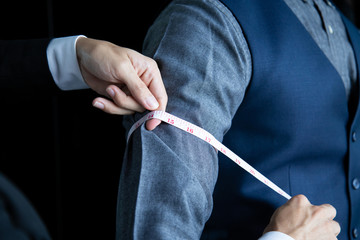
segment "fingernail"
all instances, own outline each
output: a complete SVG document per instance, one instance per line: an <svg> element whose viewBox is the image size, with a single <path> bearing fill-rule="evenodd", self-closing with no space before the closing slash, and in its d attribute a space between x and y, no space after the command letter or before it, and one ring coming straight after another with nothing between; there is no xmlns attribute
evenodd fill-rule
<svg viewBox="0 0 360 240"><path fill-rule="evenodd" d="M147 98L146 99L146 104L152 109L157 109L159 106L159 104L156 99L152 96Z"/></svg>
<svg viewBox="0 0 360 240"><path fill-rule="evenodd" d="M97 102L94 102L93 106L100 109L104 109L104 104L100 102L96 101Z"/></svg>
<svg viewBox="0 0 360 240"><path fill-rule="evenodd" d="M109 97L114 97L115 95L115 93L113 89L109 87L106 89L106 92L111 96Z"/></svg>

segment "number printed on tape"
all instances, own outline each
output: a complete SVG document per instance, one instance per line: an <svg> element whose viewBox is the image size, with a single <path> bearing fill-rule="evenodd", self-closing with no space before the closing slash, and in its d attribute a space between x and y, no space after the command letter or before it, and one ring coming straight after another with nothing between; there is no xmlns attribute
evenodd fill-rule
<svg viewBox="0 0 360 240"><path fill-rule="evenodd" d="M128 142L132 133L146 121L152 119L157 119L176 127L203 140L211 145L216 149L222 153L233 161L239 166L245 170L273 190L284 197L289 200L292 197L284 191L279 187L255 169L241 158L234 153L215 138L215 137L205 130L193 124L175 116L166 112L162 111L154 111L149 113L136 122L130 129L128 135L127 140Z"/></svg>

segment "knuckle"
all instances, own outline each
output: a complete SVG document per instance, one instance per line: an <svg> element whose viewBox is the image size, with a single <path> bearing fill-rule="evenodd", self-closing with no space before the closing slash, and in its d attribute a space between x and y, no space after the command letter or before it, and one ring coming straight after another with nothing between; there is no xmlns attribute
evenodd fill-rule
<svg viewBox="0 0 360 240"><path fill-rule="evenodd" d="M104 112L111 114L115 114L116 112L114 109L114 108L107 106L104 107Z"/></svg>
<svg viewBox="0 0 360 240"><path fill-rule="evenodd" d="M329 205L325 205L325 204L318 206L314 206L314 213L319 214L321 216L326 216L331 215L329 214L333 212L333 211L332 207L329 207Z"/></svg>
<svg viewBox="0 0 360 240"><path fill-rule="evenodd" d="M142 97L149 95L149 90L147 86L142 82L139 82L136 87L140 95L144 96Z"/></svg>
<svg viewBox="0 0 360 240"><path fill-rule="evenodd" d="M328 221L330 220L330 216L334 215L333 214L332 212L329 208L322 206L324 205L319 205L321 206L312 206L312 214L313 218L317 220L318 221L323 221L323 222L327 220Z"/></svg>
<svg viewBox="0 0 360 240"><path fill-rule="evenodd" d="M166 105L168 101L168 95L165 93L162 98L162 103L163 101Z"/></svg>
<svg viewBox="0 0 360 240"><path fill-rule="evenodd" d="M124 74L125 73L129 71L129 63L126 59L122 59L122 57L116 64L115 69L113 69L114 77L117 79L122 79Z"/></svg>
<svg viewBox="0 0 360 240"><path fill-rule="evenodd" d="M113 100L118 107L124 107L123 101L124 102L126 100L125 97L119 94L117 94L113 99Z"/></svg>
<svg viewBox="0 0 360 240"><path fill-rule="evenodd" d="M321 206L331 209L329 208L333 208L333 206L329 204L322 204Z"/></svg>
<svg viewBox="0 0 360 240"><path fill-rule="evenodd" d="M148 67L149 68L153 68L157 67L157 62L153 59L149 57L145 56L145 61Z"/></svg>
<svg viewBox="0 0 360 240"><path fill-rule="evenodd" d="M166 92L162 93L162 94L157 96L158 99L161 104L162 105L166 105L168 101L168 96Z"/></svg>
<svg viewBox="0 0 360 240"><path fill-rule="evenodd" d="M302 206L309 205L310 203L306 196L301 194L299 195L297 195L292 198L296 201L297 201L298 204Z"/></svg>
<svg viewBox="0 0 360 240"><path fill-rule="evenodd" d="M333 221L328 221L327 223L326 221L325 231L328 233L333 235L334 236L338 236L339 232L340 234L341 229L340 225L337 222Z"/></svg>
<svg viewBox="0 0 360 240"><path fill-rule="evenodd" d="M323 207L319 206L312 206L312 215L316 218L322 218L324 214L325 210Z"/></svg>
<svg viewBox="0 0 360 240"><path fill-rule="evenodd" d="M147 66L149 78L152 78L156 76L159 71L158 65L156 61L150 58L149 59L148 63L147 61Z"/></svg>
<svg viewBox="0 0 360 240"><path fill-rule="evenodd" d="M158 65L156 61L154 59L150 59L150 67L153 69L158 69Z"/></svg>
<svg viewBox="0 0 360 240"><path fill-rule="evenodd" d="M327 215L332 217L333 219L336 216L337 212L337 211L332 205L328 204L324 204L320 206L323 210L325 215L326 213Z"/></svg>
<svg viewBox="0 0 360 240"><path fill-rule="evenodd" d="M339 223L335 221L333 221L334 223L334 228L336 235L337 237L341 231L341 227Z"/></svg>
<svg viewBox="0 0 360 240"><path fill-rule="evenodd" d="M128 66L128 62L122 59L123 60L120 60L117 64L117 69L116 69L118 73L123 73L126 69L127 71Z"/></svg>

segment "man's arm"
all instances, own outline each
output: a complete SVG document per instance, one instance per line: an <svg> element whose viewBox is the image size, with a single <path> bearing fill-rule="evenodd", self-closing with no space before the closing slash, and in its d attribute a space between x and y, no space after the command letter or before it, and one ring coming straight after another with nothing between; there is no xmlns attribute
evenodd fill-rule
<svg viewBox="0 0 360 240"><path fill-rule="evenodd" d="M16 88L29 87L58 87L63 90L73 90L89 88L113 100L113 102L101 97L95 99L93 105L108 113L115 114L131 114L135 111L154 110L165 110L167 102L167 96L160 73L155 61L133 50L121 47L106 41L92 39L81 36L72 36L63 38L45 39L13 40L0 40L0 87ZM149 130L154 129L159 123L156 119L147 124Z"/></svg>
<svg viewBox="0 0 360 240"><path fill-rule="evenodd" d="M100 94L113 100L112 102L106 98L102 97L94 98L93 105L107 113L116 114L131 114L135 111L142 112L146 109L151 110L165 110L167 102L167 96L158 67L155 61L133 50L121 47L106 41L87 38L84 36L72 36L70 37L56 38L51 41L47 49L47 55L50 69L55 82L60 89L65 90L73 90L77 89L90 88ZM152 130L159 124L159 120L153 120L147 123L148 130Z"/></svg>
<svg viewBox="0 0 360 240"><path fill-rule="evenodd" d="M199 126L212 133L220 141L231 124L231 120L241 102L247 83L250 64L247 49L242 47L245 41L222 12L223 8L217 3L215 7L209 1L175 1L160 17L150 31L145 44L145 53L156 59L159 65L169 97L167 111ZM204 226L212 211L212 195L218 172L217 152L209 145L166 124L163 124L150 133L143 126L134 133L127 147L120 184L119 196L117 234L117 239L199 239ZM130 116L124 124L129 128L134 121Z"/></svg>

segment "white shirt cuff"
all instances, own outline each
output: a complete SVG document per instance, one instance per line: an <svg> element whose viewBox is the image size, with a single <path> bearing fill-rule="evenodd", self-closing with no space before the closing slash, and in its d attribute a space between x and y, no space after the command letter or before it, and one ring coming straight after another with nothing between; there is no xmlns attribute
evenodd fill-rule
<svg viewBox="0 0 360 240"><path fill-rule="evenodd" d="M281 232L276 231L266 232L261 238L257 239L260 240L296 240L291 237Z"/></svg>
<svg viewBox="0 0 360 240"><path fill-rule="evenodd" d="M82 76L77 59L76 52L76 42L79 37L86 37L81 35L80 36L76 36L57 38L52 39L49 44L47 48L47 56L49 68L55 82L58 87L62 90L73 90L89 88L85 82Z"/></svg>

